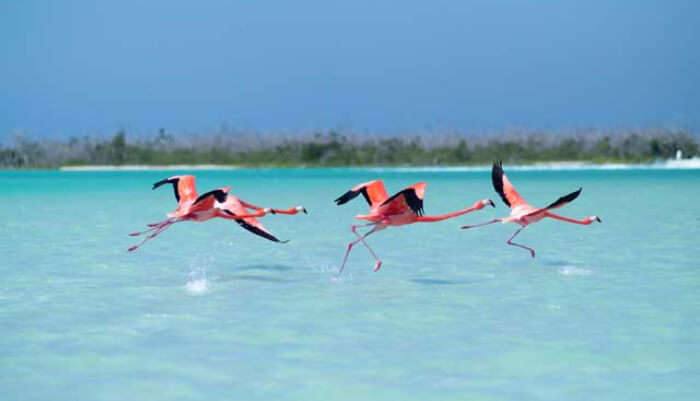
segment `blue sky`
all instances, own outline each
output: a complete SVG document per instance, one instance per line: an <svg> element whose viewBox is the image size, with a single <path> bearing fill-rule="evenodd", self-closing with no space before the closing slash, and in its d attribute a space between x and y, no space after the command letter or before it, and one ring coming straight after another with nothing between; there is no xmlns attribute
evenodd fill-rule
<svg viewBox="0 0 700 401"><path fill-rule="evenodd" d="M479 1L205 1L24 1L0 1L0 88L4 102L0 112L0 138L22 131L41 137L61 137L113 132L122 128L133 133L149 133L163 127L172 132L214 132L223 126L248 130L290 132L335 129L357 132L473 131L639 127L700 127L700 1L534 1L497 0Z"/></svg>

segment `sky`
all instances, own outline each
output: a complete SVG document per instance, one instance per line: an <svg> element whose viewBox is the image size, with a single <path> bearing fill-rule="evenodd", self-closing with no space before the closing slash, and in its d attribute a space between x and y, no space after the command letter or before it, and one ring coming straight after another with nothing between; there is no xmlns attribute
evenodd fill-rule
<svg viewBox="0 0 700 401"><path fill-rule="evenodd" d="M21 132L37 137L65 137L117 132L148 133L164 128L170 132L210 133L224 129L266 132L294 132L329 130L376 133L523 130L617 129L647 127L700 128L700 1L593 0L375 1L298 0L294 1L70 1L0 0L0 139Z"/></svg>

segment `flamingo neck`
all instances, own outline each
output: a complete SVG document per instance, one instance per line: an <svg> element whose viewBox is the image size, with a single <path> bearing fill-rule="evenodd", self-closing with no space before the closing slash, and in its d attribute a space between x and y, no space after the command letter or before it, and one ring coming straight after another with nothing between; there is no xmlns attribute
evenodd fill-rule
<svg viewBox="0 0 700 401"><path fill-rule="evenodd" d="M569 218L551 213L547 212L546 215L548 217L559 220L571 223L583 225L587 225L591 224L592 220L588 217L581 220L577 220L575 219Z"/></svg>
<svg viewBox="0 0 700 401"><path fill-rule="evenodd" d="M469 208L442 215L434 216L421 216L417 217L416 222L434 222L460 216L467 213L468 213L481 208L475 205Z"/></svg>
<svg viewBox="0 0 700 401"><path fill-rule="evenodd" d="M247 218L252 218L261 217L265 215L264 210L260 210L256 212L251 214L241 214L237 215L225 213L226 212L219 212L217 216L227 219L239 220Z"/></svg>
<svg viewBox="0 0 700 401"><path fill-rule="evenodd" d="M290 215L293 215L298 213L298 210L294 207L292 207L288 209L273 209L274 213Z"/></svg>

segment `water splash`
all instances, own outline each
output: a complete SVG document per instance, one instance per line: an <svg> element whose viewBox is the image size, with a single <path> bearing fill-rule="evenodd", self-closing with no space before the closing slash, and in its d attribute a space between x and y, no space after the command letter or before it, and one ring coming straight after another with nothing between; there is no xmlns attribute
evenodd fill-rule
<svg viewBox="0 0 700 401"><path fill-rule="evenodd" d="M209 282L207 278L206 271L202 268L197 268L188 274L188 280L184 287L186 291L189 295L203 295L209 291Z"/></svg>

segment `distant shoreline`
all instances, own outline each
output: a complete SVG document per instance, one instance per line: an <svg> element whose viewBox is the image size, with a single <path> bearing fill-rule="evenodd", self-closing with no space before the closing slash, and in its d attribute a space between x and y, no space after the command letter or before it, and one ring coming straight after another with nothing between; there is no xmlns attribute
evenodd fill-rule
<svg viewBox="0 0 700 401"><path fill-rule="evenodd" d="M73 166L64 166L59 168L60 171L126 171L165 170L232 170L242 168L238 166L236 166L209 164L199 164L197 165L95 165Z"/></svg>
<svg viewBox="0 0 700 401"><path fill-rule="evenodd" d="M402 165L390 166L307 166L303 165L295 166L237 166L210 164L197 164L195 165L100 165L68 166L60 167L58 171L82 171L87 172L106 171L162 171L183 170L187 171L218 170L289 168L346 168L364 170L427 171L490 171L491 165L477 165L412 166ZM513 164L508 167L513 170L535 171L546 170L608 170L631 169L700 169L700 158L678 160L670 160L652 163L598 163L578 161L546 162L541 162L529 164Z"/></svg>
<svg viewBox="0 0 700 401"><path fill-rule="evenodd" d="M178 138L161 133L157 138L128 141L125 132L120 131L111 138L75 138L65 141L35 141L19 137L10 148L0 145L0 168L39 169L53 168L65 171L198 170L249 168L278 168L394 166L490 166L494 160L502 160L508 165L539 166L536 168L581 168L584 164L598 168L606 163L638 166L663 163L670 159L682 159L676 168L688 168L687 156L700 155L700 138L684 131L650 130L645 131L631 130L616 134L609 134L593 131L586 135L579 133L564 135L542 133L516 135L507 133L485 137L454 134L381 137L345 135L332 131L305 137L291 138L279 135L253 138L219 135L204 137L195 136Z"/></svg>

